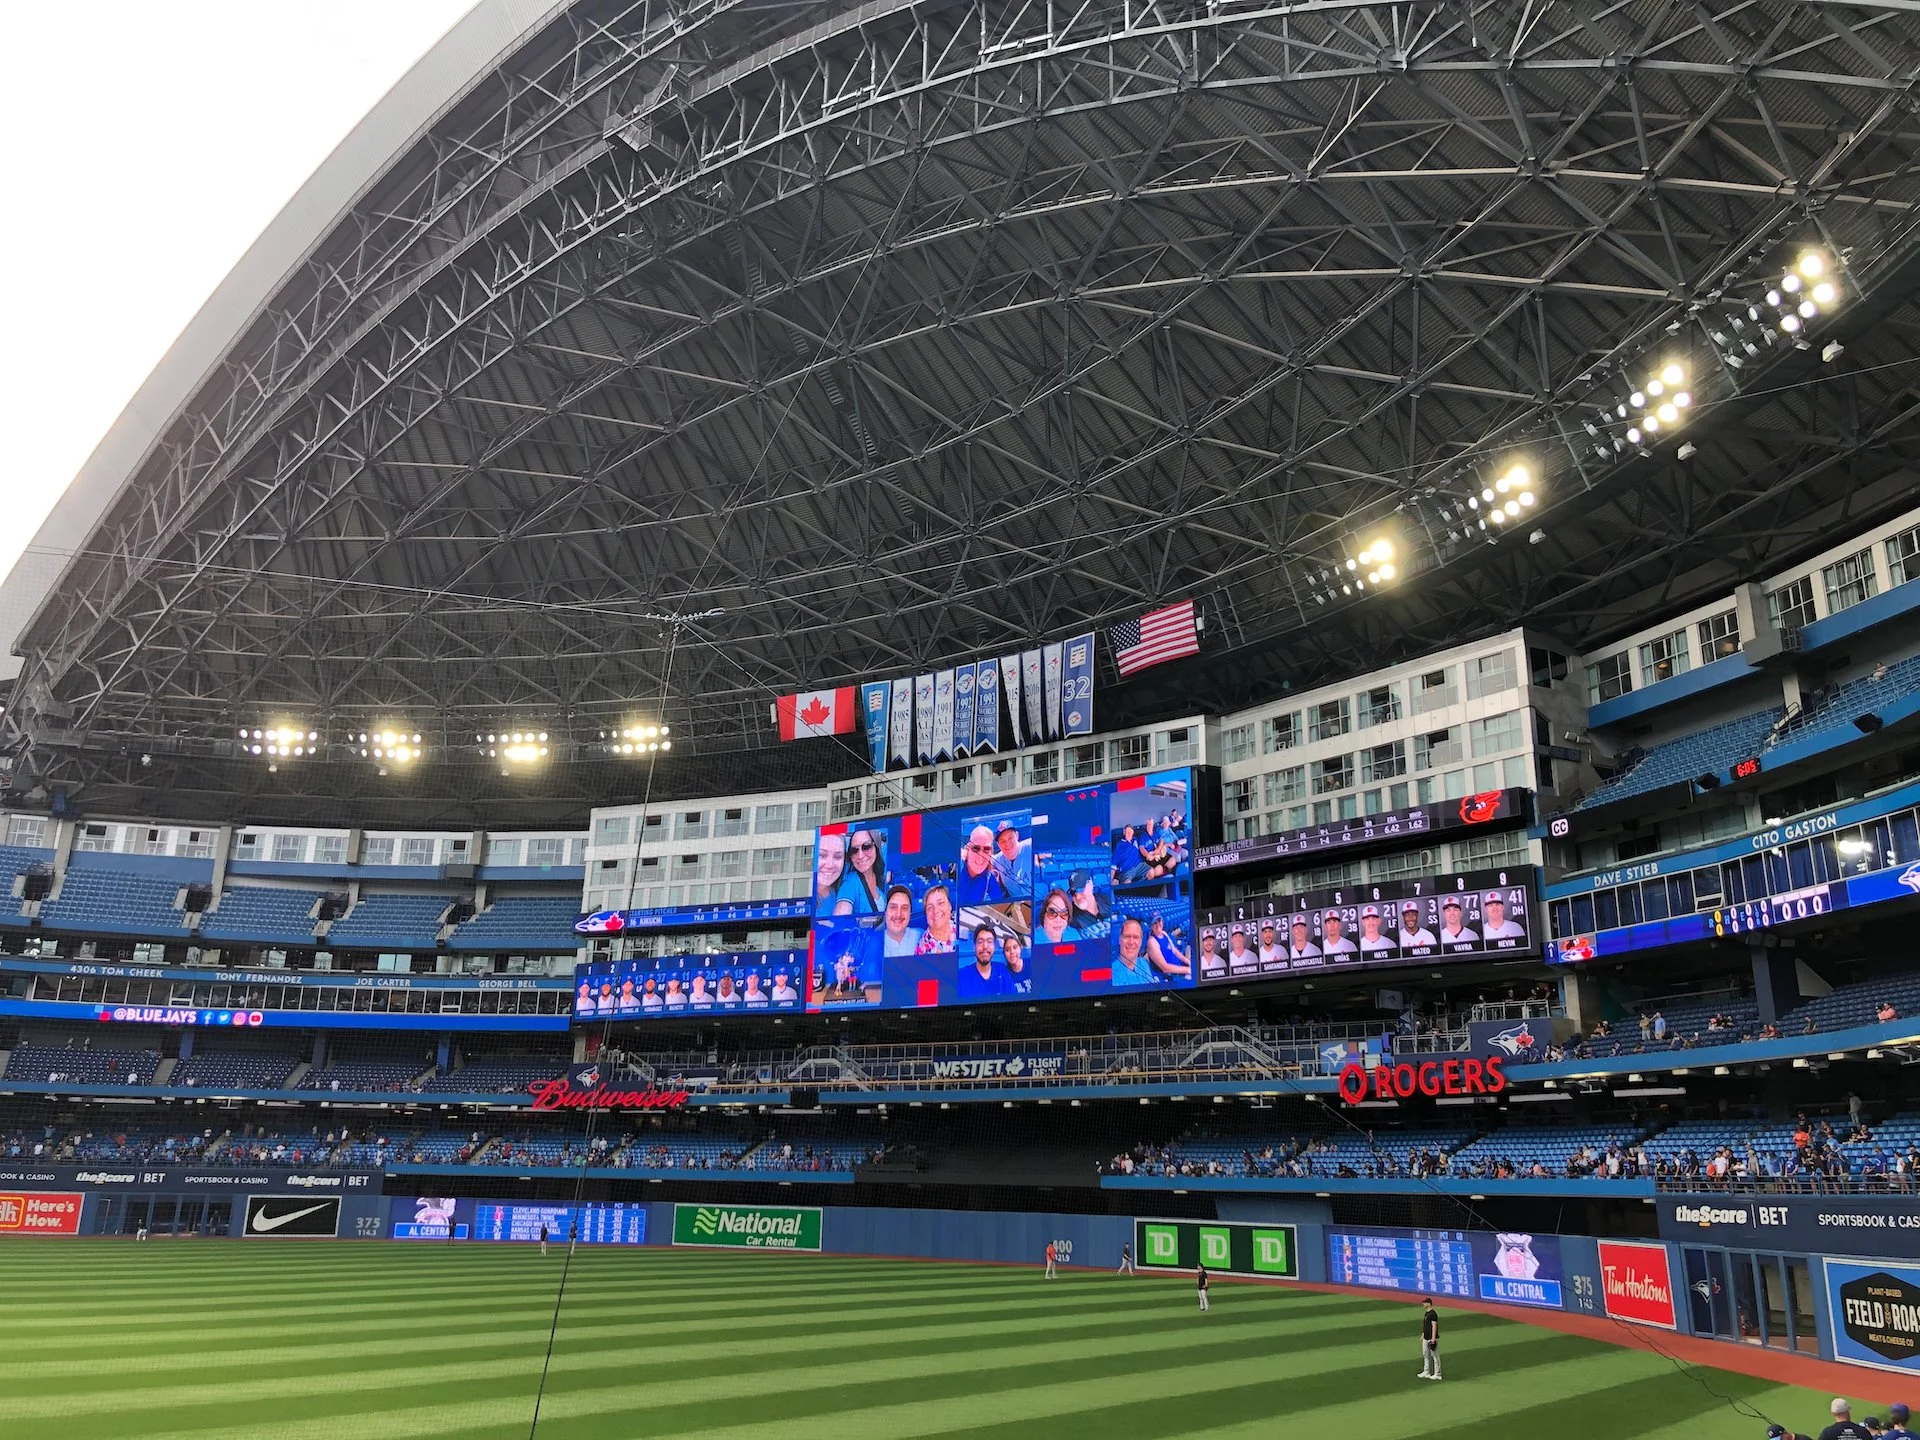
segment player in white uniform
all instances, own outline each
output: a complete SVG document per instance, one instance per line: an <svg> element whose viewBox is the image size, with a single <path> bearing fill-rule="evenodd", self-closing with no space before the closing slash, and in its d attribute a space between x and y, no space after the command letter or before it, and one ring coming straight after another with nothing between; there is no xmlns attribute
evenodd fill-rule
<svg viewBox="0 0 1920 1440"><path fill-rule="evenodd" d="M1417 903L1410 901L1403 905L1402 921L1398 938L1400 947L1405 948L1416 946L1434 946L1437 942L1433 933L1421 923L1420 908Z"/></svg>

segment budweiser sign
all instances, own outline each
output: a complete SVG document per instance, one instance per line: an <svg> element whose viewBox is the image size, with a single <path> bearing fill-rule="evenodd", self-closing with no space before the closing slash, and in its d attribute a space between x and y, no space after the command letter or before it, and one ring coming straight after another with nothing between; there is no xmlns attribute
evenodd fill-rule
<svg viewBox="0 0 1920 1440"><path fill-rule="evenodd" d="M684 1107L691 1098L687 1089L667 1089L651 1086L641 1090L628 1090L605 1086L584 1089L576 1088L568 1078L561 1078L536 1082L529 1088L535 1110L605 1109L618 1110L664 1110Z"/></svg>
<svg viewBox="0 0 1920 1440"><path fill-rule="evenodd" d="M1671 1329L1677 1328L1667 1247L1661 1244L1645 1244L1603 1240L1597 1245L1606 1314L1615 1318Z"/></svg>

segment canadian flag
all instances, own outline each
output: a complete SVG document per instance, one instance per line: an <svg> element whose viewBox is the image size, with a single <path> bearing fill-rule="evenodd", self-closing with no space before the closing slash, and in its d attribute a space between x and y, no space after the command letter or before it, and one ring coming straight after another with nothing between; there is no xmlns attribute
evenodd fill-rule
<svg viewBox="0 0 1920 1440"><path fill-rule="evenodd" d="M805 692L779 698L775 706L781 740L788 741L854 732L859 722L856 687Z"/></svg>

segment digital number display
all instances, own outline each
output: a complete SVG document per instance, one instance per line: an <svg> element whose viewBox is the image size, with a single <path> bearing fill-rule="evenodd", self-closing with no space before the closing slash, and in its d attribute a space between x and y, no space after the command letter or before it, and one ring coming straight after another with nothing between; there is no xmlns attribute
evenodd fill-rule
<svg viewBox="0 0 1920 1440"><path fill-rule="evenodd" d="M1527 792L1521 788L1477 793L1455 800L1339 820L1309 827L1205 847L1195 855L1194 868L1200 872L1232 868L1352 846L1409 838L1457 828L1482 826L1527 815Z"/></svg>
<svg viewBox="0 0 1920 1440"><path fill-rule="evenodd" d="M484 1241L538 1242L543 1224L549 1240L565 1244L577 1222L579 1243L640 1245L645 1242L646 1210L644 1204L588 1204L579 1207L518 1204L483 1204L476 1206L473 1229L476 1239Z"/></svg>
<svg viewBox="0 0 1920 1440"><path fill-rule="evenodd" d="M1824 915L1836 907L1832 886L1824 884L1773 896L1765 897L1713 910L1710 915L1713 933L1718 936L1739 934Z"/></svg>
<svg viewBox="0 0 1920 1440"><path fill-rule="evenodd" d="M1336 1283L1416 1294L1553 1309L1563 1308L1563 1272L1558 1237L1512 1232L1446 1231L1353 1227L1327 1231L1328 1279Z"/></svg>

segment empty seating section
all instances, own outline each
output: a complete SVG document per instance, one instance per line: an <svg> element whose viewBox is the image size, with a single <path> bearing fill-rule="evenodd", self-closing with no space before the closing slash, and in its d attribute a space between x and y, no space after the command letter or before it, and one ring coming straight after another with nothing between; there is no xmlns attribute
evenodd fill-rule
<svg viewBox="0 0 1920 1440"><path fill-rule="evenodd" d="M225 1053L214 1051L198 1053L177 1063L169 1077L170 1085L186 1088L237 1090L277 1089L283 1087L299 1062L293 1054L268 1051L242 1051Z"/></svg>
<svg viewBox="0 0 1920 1440"><path fill-rule="evenodd" d="M162 1058L157 1050L88 1049L22 1044L11 1051L4 1078L14 1081L108 1085L150 1085Z"/></svg>
<svg viewBox="0 0 1920 1440"><path fill-rule="evenodd" d="M1783 707L1776 706L1652 747L1630 770L1594 790L1577 808L1589 809L1711 773L1724 772L1741 759L1758 753L1774 725L1784 713Z"/></svg>
<svg viewBox="0 0 1920 1440"><path fill-rule="evenodd" d="M440 918L455 901L445 895L378 894L364 896L331 927L325 941L331 949L354 948L394 950L434 949L439 934Z"/></svg>
<svg viewBox="0 0 1920 1440"><path fill-rule="evenodd" d="M565 1073L565 1062L534 1057L477 1060L446 1074L436 1074L421 1087L423 1091L437 1093L519 1093L540 1080L550 1079Z"/></svg>
<svg viewBox="0 0 1920 1440"><path fill-rule="evenodd" d="M46 901L41 908L42 925L48 929L143 936L186 935L186 917L176 903L184 886L180 881L90 867L68 869L57 898Z"/></svg>
<svg viewBox="0 0 1920 1440"><path fill-rule="evenodd" d="M1802 1003L1783 1018L1780 1029L1787 1035L1802 1033L1810 1019L1816 1030L1826 1031L1873 1024L1881 1001L1891 1003L1900 1017L1911 1018L1920 1015L1920 974L1905 974L1888 979L1863 982L1838 987L1826 996Z"/></svg>
<svg viewBox="0 0 1920 1440"><path fill-rule="evenodd" d="M226 889L215 907L203 915L199 932L204 940L279 944L312 945L316 923L314 913L323 891L235 885Z"/></svg>
<svg viewBox="0 0 1920 1440"><path fill-rule="evenodd" d="M1820 691L1803 711L1782 727L1768 743L1772 746L1797 742L1834 730L1852 731L1854 718L1880 709L1920 689L1920 656L1912 656L1889 665L1884 674L1863 676Z"/></svg>
<svg viewBox="0 0 1920 1440"><path fill-rule="evenodd" d="M22 873L35 865L52 866L54 851L18 846L0 846L0 927L25 928L30 922L20 914L20 901L12 897L14 880Z"/></svg>
<svg viewBox="0 0 1920 1440"><path fill-rule="evenodd" d="M339 1057L310 1071L301 1080L298 1088L304 1091L344 1090L362 1092L398 1092L415 1088L415 1083L431 1066L431 1060L418 1058L408 1059L394 1055L357 1057Z"/></svg>
<svg viewBox="0 0 1920 1440"><path fill-rule="evenodd" d="M455 951L521 951L555 953L577 950L580 940L572 927L580 914L579 894L556 896L527 896L499 898L454 931L448 946Z"/></svg>

